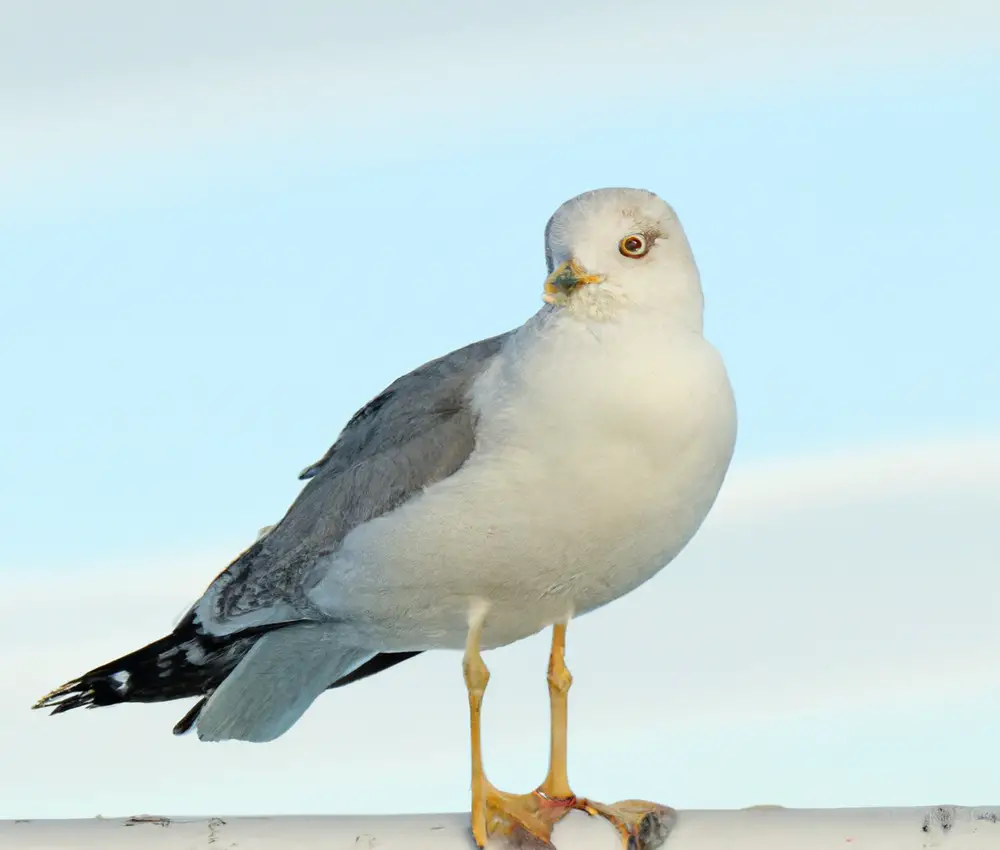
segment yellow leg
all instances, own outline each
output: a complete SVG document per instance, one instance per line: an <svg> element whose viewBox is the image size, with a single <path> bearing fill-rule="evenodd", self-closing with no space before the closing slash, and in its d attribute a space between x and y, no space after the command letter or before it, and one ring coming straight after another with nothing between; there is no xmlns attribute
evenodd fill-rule
<svg viewBox="0 0 1000 850"><path fill-rule="evenodd" d="M470 718L472 775L471 791L472 795L472 828L475 840L479 847L485 847L487 836L486 793L487 783L482 762L481 733L481 709L484 692L490 676L489 671L482 659L479 648L482 618L470 626L463 663L463 672L468 695Z"/></svg>
<svg viewBox="0 0 1000 850"><path fill-rule="evenodd" d="M537 793L525 795L513 795L498 790L487 780L483 766L481 738L481 712L483 697L490 674L481 656L480 645L483 616L474 617L470 624L463 661L463 671L469 699L472 773L472 832L477 845L482 849L491 835L516 835L524 845L551 848L550 837L553 826L566 812L565 807L551 804Z"/></svg>
<svg viewBox="0 0 1000 850"><path fill-rule="evenodd" d="M550 699L550 755L548 773L538 791L553 800L571 800L574 795L569 785L567 769L568 693L573 680L571 675L565 664L565 647L566 623L553 625L552 642L547 676Z"/></svg>
<svg viewBox="0 0 1000 850"><path fill-rule="evenodd" d="M552 828L571 810L576 809L604 818L616 829L626 850L652 850L662 844L674 823L675 814L672 809L645 801L633 800L607 805L576 797L570 788L567 772L567 745L568 693L573 679L565 664L565 646L566 624L554 625L548 672L551 731L549 768L545 781L533 792L521 796L498 791L487 779L483 767L481 737L481 707L490 672L481 658L480 641L485 611L471 620L463 663L463 671L469 699L472 766L472 832L477 845L483 849L490 837L499 834L516 838L520 846L554 850L551 841Z"/></svg>
<svg viewBox="0 0 1000 850"><path fill-rule="evenodd" d="M626 850L650 850L663 843L675 820L675 811L657 804L639 800L622 801L612 806L576 797L569 784L567 766L568 741L568 695L573 679L565 663L566 623L554 625L547 678L550 698L550 761L546 779L535 793L562 807L561 818L573 808L603 818L616 829Z"/></svg>

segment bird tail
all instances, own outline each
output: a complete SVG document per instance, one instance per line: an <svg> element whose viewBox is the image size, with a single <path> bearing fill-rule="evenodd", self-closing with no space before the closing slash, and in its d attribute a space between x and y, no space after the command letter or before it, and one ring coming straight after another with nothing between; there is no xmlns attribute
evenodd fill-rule
<svg viewBox="0 0 1000 850"><path fill-rule="evenodd" d="M421 653L417 651L376 653L337 648L337 642L326 631L318 637L312 629L336 630L320 624L279 624L248 630L229 636L212 636L199 631L190 612L172 633L137 650L91 670L51 691L34 704L34 709L49 708L54 715L76 708L93 708L128 702L159 702L198 696L202 697L173 728L174 734L183 735L197 724L200 737L214 741L213 734L236 738L242 729L253 741L266 730L286 730L324 689L341 687L373 675ZM281 695L266 693L267 686L298 688L300 678L305 683L303 691ZM251 667L240 664L260 642L264 642ZM246 692L247 706L232 708L241 692ZM280 640L264 640L288 632L292 637ZM258 688L251 680L257 676L268 684ZM296 669L282 670L283 662Z"/></svg>
<svg viewBox="0 0 1000 850"><path fill-rule="evenodd" d="M385 652L376 654L329 685L328 689L337 689L369 677L395 666L400 663L421 654L420 650L415 651ZM173 734L178 735L183 735L191 731L208 702L210 695L198 701L173 728Z"/></svg>
<svg viewBox="0 0 1000 850"><path fill-rule="evenodd" d="M288 730L305 712L317 697L337 681L371 660L377 654L371 651L343 645L340 639L342 631L335 623L300 623L262 636L208 699L194 719L199 739L207 741L238 740L260 742L273 740Z"/></svg>

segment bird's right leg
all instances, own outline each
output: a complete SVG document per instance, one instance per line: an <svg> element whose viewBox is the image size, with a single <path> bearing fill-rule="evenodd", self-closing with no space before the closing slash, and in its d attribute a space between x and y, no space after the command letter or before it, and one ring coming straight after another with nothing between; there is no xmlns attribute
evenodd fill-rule
<svg viewBox="0 0 1000 850"><path fill-rule="evenodd" d="M482 761L481 734L481 708L485 689L489 679L489 671L482 659L479 646L483 618L480 616L471 622L467 638L465 654L463 658L463 672L469 699L471 746L472 778L471 786L472 798L472 830L477 845L482 848L486 845L487 831L486 795L488 783L485 776Z"/></svg>
<svg viewBox="0 0 1000 850"><path fill-rule="evenodd" d="M565 805L536 793L521 795L508 794L497 789L487 779L483 768L481 738L481 710L483 697L489 678L489 671L481 657L480 640L485 612L471 619L463 662L463 671L469 699L472 773L472 832L477 845L482 849L491 835L516 835L522 840L552 850L551 835L553 827L569 811Z"/></svg>

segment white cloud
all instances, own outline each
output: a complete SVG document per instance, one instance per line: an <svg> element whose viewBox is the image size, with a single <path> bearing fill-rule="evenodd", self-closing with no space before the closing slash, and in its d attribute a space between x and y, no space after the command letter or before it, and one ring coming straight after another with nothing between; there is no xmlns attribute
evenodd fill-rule
<svg viewBox="0 0 1000 850"><path fill-rule="evenodd" d="M482 4L437 0L433 3L379 2L347 4L300 0L293 9L257 0L223 0L210 4L187 0L156 6L117 0L93 0L84 6L58 0L0 6L0 175L11 181L70 167L91 157L239 138L308 133L369 148L381 135L405 129L408 145L427 135L440 140L445 127L522 124L546 117L560 126L603 120L625 108L713 91L747 91L776 81L841 80L875 68L921 69L995 49L1000 40L1000 11L992 0L958 0L945 4L922 0L770 0L660 3L652 0Z"/></svg>
<svg viewBox="0 0 1000 850"><path fill-rule="evenodd" d="M996 592L996 518L1000 513L1000 437L979 437L737 467L706 527L679 560L644 588L571 626L568 657L576 680L571 698L574 771L586 794L652 795L658 786L683 805L962 802L981 803L1000 793L976 718L993 718L999 706L995 672L1000 668L1000 599ZM126 568L51 571L9 583L0 605L5 687L0 695L0 817L135 813L331 812L462 808L467 784L466 709L457 653L429 654L365 683L322 697L289 734L270 745L210 745L169 735L187 703L114 708L50 718L27 709L35 697L64 679L157 637L226 559L213 557L140 559ZM486 757L500 783L519 788L541 775L545 748L545 634L488 656L494 674L486 699Z"/></svg>

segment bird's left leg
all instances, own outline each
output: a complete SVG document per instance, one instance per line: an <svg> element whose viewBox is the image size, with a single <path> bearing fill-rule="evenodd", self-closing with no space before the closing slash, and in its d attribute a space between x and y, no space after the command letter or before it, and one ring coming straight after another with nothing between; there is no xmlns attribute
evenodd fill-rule
<svg viewBox="0 0 1000 850"><path fill-rule="evenodd" d="M568 693L573 680L565 664L565 649L566 623L553 625L551 649L547 677L550 699L550 753L548 773L538 792L553 800L571 801L576 798L569 786L567 764L568 730Z"/></svg>
<svg viewBox="0 0 1000 850"><path fill-rule="evenodd" d="M535 794L566 812L571 809L581 810L590 815L603 817L617 830L626 850L650 850L660 845L666 838L676 818L675 810L658 804L640 800L629 800L607 805L576 796L569 785L567 767L568 692L573 680L565 662L566 623L553 625L552 642L547 676L550 696L550 758L547 776Z"/></svg>

